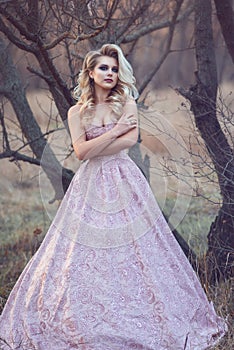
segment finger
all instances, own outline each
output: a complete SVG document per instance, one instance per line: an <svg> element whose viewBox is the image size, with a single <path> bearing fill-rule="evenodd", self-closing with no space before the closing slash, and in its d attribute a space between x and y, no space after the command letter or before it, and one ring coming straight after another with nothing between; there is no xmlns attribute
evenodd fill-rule
<svg viewBox="0 0 234 350"><path fill-rule="evenodd" d="M134 129L135 129L137 125L136 124L132 124L131 126L130 124L129 130Z"/></svg>
<svg viewBox="0 0 234 350"><path fill-rule="evenodd" d="M130 124L136 124L137 122L138 121L134 118L133 117L130 121Z"/></svg>
<svg viewBox="0 0 234 350"><path fill-rule="evenodd" d="M126 117L126 113L123 113L120 119L118 119L122 121L126 120L127 116Z"/></svg>
<svg viewBox="0 0 234 350"><path fill-rule="evenodd" d="M127 119L130 119L135 116L132 114L128 114L127 117Z"/></svg>

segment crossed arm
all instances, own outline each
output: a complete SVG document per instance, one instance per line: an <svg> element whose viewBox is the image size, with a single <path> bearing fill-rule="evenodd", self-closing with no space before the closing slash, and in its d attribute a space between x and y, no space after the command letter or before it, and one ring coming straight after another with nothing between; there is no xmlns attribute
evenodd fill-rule
<svg viewBox="0 0 234 350"><path fill-rule="evenodd" d="M86 140L85 131L80 122L79 109L78 105L71 107L68 112L68 122L72 140L73 147L78 159L83 160L92 158L96 156L105 155L109 155L117 153L121 150L129 148L134 145L137 141L138 134L137 119L137 109L135 101L131 101L126 103L124 107L124 112L123 114L115 126L110 130L100 136L90 140ZM133 124L130 124L130 121L133 121Z"/></svg>

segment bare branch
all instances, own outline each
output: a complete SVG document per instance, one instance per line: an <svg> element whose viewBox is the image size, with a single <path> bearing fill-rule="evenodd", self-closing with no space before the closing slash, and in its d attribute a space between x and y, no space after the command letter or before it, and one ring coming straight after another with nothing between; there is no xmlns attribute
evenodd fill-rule
<svg viewBox="0 0 234 350"><path fill-rule="evenodd" d="M29 52L34 53L36 52L35 48L30 45L25 44L25 42L24 42L15 36L11 30L5 25L1 18L0 19L0 31L5 34L6 37L19 48L23 50Z"/></svg>
<svg viewBox="0 0 234 350"><path fill-rule="evenodd" d="M0 122L2 127L3 137L3 149L10 150L10 143L8 139L7 129L6 128L4 120L4 116L2 112L2 110L0 110Z"/></svg>
<svg viewBox="0 0 234 350"><path fill-rule="evenodd" d="M87 39L90 39L98 35L105 27L105 25L102 25L100 26L94 31L90 33L85 33L78 35L74 41L74 44L78 44L76 43L83 41Z"/></svg>
<svg viewBox="0 0 234 350"><path fill-rule="evenodd" d="M72 84L74 87L76 83L75 80L75 75L76 77L75 71L73 66L72 55L71 51L69 49L69 45L66 39L65 42L65 47L67 55L69 69L70 71L70 75L72 83Z"/></svg>
<svg viewBox="0 0 234 350"><path fill-rule="evenodd" d="M0 9L0 13L2 13L9 22L18 30L20 34L29 40L34 41L32 42L37 42L38 38L38 35L36 35L31 32L29 32L21 23L23 22L20 22L12 15L7 11L6 10L5 8L1 7Z"/></svg>
<svg viewBox="0 0 234 350"><path fill-rule="evenodd" d="M109 15L106 21L105 27L108 27L109 24L111 19L116 11L117 9L118 4L119 2L118 0L114 0L112 3L109 13Z"/></svg>
<svg viewBox="0 0 234 350"><path fill-rule="evenodd" d="M184 0L178 0L177 3L177 5L172 18L170 28L169 26L169 31L168 35L166 48L164 53L161 57L157 64L153 69L145 78L139 89L139 94L143 94L142 93L153 78L170 52L170 49L172 41L176 23L177 23L177 20L180 9Z"/></svg>
<svg viewBox="0 0 234 350"><path fill-rule="evenodd" d="M53 80L51 76L47 76L45 75L41 72L40 72L36 69L32 67L28 66L27 67L28 71L29 71L34 74L46 81L48 85L52 84L53 82Z"/></svg>
<svg viewBox="0 0 234 350"><path fill-rule="evenodd" d="M57 45L62 41L67 38L71 39L75 39L75 36L69 32L65 32L57 38L52 42L49 44L44 44L43 47L45 50L49 50L53 48Z"/></svg>
<svg viewBox="0 0 234 350"><path fill-rule="evenodd" d="M21 160L19 161L22 161L27 162L32 164L40 166L40 160L32 157L30 157L12 150L7 150L7 151L0 153L0 159L10 158L11 163L12 162Z"/></svg>
<svg viewBox="0 0 234 350"><path fill-rule="evenodd" d="M33 143L41 139L44 139L44 137L49 135L53 133L58 131L65 130L65 128L63 127L59 128L58 128L50 130L45 133L41 134L42 135L36 138L31 141L29 141L25 143L15 151L17 153L23 149L27 146L29 145L29 146Z"/></svg>
<svg viewBox="0 0 234 350"><path fill-rule="evenodd" d="M150 33L154 32L154 31L169 27L171 26L172 22L167 20L160 23L156 22L143 27L138 30L137 30L132 34L127 35L123 38L122 43L128 43L138 39L143 36ZM177 17L175 24L176 24L182 21L194 11L194 4L193 4L181 15Z"/></svg>
<svg viewBox="0 0 234 350"><path fill-rule="evenodd" d="M125 24L124 26L121 26L121 31L117 36L117 43L121 43L124 37L124 34L139 17L144 16L144 14L149 8L151 4L150 2L143 2L140 7L138 2L137 1L137 5L133 11L133 14ZM136 40L139 38L135 39Z"/></svg>

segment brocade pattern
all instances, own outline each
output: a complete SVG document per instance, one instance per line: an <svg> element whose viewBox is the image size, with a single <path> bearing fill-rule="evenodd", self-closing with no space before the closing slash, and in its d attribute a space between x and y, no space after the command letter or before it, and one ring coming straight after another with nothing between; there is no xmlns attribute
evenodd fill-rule
<svg viewBox="0 0 234 350"><path fill-rule="evenodd" d="M110 156L100 156L82 163L74 177L47 234L38 250L25 268L12 291L0 319L0 345L1 350L67 350L72 349L89 350L202 350L214 345L226 330L225 321L216 315L213 305L208 301L196 275L174 237L162 215L149 186L141 172L124 150L117 154ZM91 127L87 132L87 140L96 137L113 126L109 125L105 127Z"/></svg>

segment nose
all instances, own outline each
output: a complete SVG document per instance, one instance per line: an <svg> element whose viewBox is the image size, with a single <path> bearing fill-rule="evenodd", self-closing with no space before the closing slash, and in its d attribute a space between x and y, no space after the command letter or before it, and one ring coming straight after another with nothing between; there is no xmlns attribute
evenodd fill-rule
<svg viewBox="0 0 234 350"><path fill-rule="evenodd" d="M108 71L108 76L112 76L113 74L111 67Z"/></svg>

